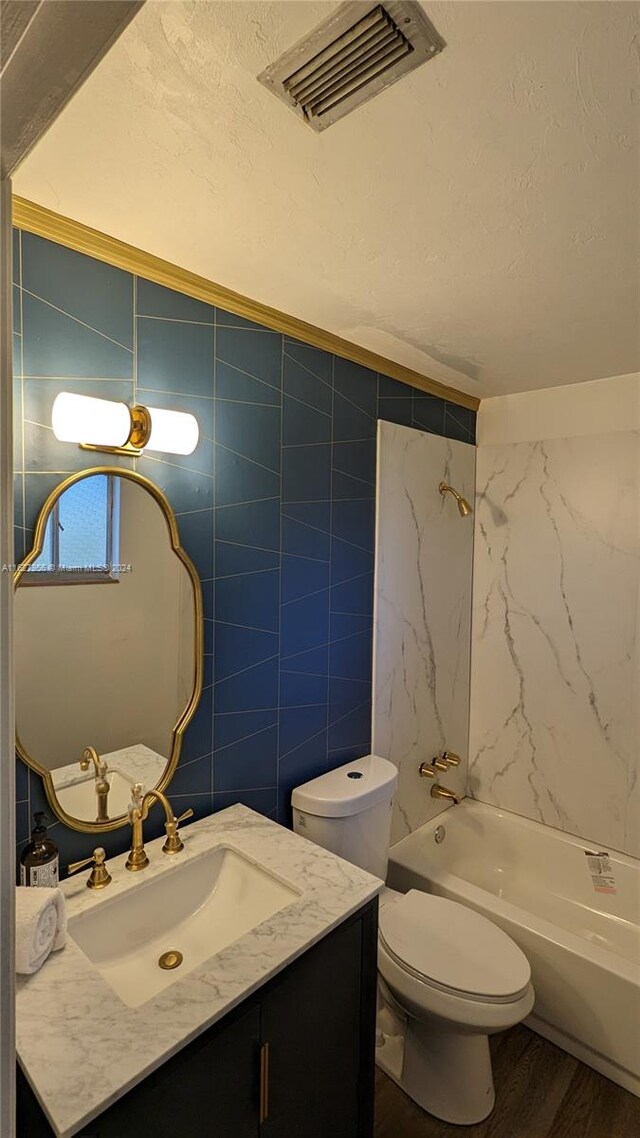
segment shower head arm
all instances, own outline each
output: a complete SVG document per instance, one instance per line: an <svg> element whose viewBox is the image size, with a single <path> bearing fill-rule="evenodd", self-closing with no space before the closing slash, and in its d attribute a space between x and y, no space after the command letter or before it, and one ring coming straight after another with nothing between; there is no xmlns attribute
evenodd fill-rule
<svg viewBox="0 0 640 1138"><path fill-rule="evenodd" d="M443 481L441 481L439 485L439 492L443 497L448 492L453 495L457 502L460 502L461 496L452 486Z"/></svg>
<svg viewBox="0 0 640 1138"><path fill-rule="evenodd" d="M452 494L457 503L461 516L466 516L472 513L472 508L463 496L450 485L443 481L441 481L439 485L439 492L443 497L448 492Z"/></svg>

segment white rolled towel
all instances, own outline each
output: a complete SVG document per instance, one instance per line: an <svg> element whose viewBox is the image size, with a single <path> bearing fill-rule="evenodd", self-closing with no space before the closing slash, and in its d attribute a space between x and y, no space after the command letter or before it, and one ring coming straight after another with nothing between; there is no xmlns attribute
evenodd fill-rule
<svg viewBox="0 0 640 1138"><path fill-rule="evenodd" d="M24 974L32 974L40 968L51 952L61 949L65 945L67 923L65 906L63 894L59 888L17 886L16 891L16 972Z"/></svg>

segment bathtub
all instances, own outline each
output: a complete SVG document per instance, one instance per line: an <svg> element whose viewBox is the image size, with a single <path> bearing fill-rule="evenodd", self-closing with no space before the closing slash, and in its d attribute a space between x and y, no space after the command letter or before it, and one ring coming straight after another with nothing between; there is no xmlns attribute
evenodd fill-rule
<svg viewBox="0 0 640 1138"><path fill-rule="evenodd" d="M525 1021L532 1029L640 1097L640 862L610 850L616 892L596 892L585 850L600 852L601 847L474 800L465 799L390 848L388 884L402 892L414 887L458 901L486 915L512 937L529 958L536 998L532 1015Z"/></svg>

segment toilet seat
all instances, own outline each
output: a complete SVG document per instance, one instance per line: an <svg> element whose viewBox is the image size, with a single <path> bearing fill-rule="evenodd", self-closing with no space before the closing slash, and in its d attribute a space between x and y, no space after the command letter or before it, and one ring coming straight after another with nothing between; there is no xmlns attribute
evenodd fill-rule
<svg viewBox="0 0 640 1138"><path fill-rule="evenodd" d="M531 974L529 964L524 954L508 935L481 914L456 902L417 890L412 890L391 903L383 905L380 915L380 940L385 951L398 967L423 984L454 997L489 1004L513 1003L523 997L529 989Z"/></svg>

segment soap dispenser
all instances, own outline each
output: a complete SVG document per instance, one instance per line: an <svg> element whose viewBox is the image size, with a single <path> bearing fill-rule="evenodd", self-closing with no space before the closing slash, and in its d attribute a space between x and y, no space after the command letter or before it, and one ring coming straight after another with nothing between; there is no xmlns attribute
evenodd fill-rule
<svg viewBox="0 0 640 1138"><path fill-rule="evenodd" d="M22 886L50 887L54 888L58 885L59 871L59 856L58 849L54 842L47 837L47 828L44 823L46 816L43 812L36 812L34 816L36 824L31 833L31 840L24 849L20 859L20 882Z"/></svg>

